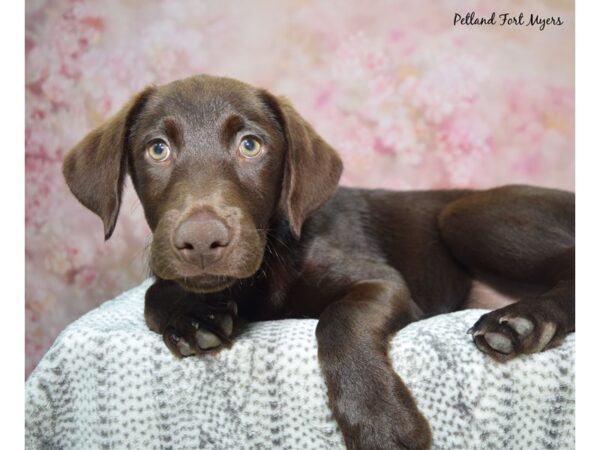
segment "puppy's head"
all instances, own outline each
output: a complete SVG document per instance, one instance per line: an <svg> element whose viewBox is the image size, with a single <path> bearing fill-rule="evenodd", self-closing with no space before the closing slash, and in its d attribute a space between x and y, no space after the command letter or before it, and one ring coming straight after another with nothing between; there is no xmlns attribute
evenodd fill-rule
<svg viewBox="0 0 600 450"><path fill-rule="evenodd" d="M106 240L112 234L118 215L124 178L129 173L142 204L147 221L153 233L151 268L159 278L178 281L185 289L201 292L218 291L254 274L262 263L269 227L274 216L286 217L293 234L299 238L303 222L334 193L342 170L341 161L335 152L290 105L285 99L275 97L268 92L231 79L206 76L197 76L156 87L150 87L135 96L118 112L105 123L90 133L68 153L64 161L63 172L68 185L78 200L103 220Z"/></svg>

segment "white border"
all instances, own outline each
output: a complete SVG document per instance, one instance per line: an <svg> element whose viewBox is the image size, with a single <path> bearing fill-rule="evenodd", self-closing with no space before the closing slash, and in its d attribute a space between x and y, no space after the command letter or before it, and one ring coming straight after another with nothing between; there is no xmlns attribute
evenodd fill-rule
<svg viewBox="0 0 600 450"><path fill-rule="evenodd" d="M598 217L600 187L597 181L600 176L599 152L600 116L597 111L600 106L598 83L600 79L597 44L600 40L600 8L596 2L578 2L576 9L576 171L577 209L577 371L577 448L587 448L596 441L599 372L596 361L600 339L597 334L600 329L600 299L596 298L599 289L595 284L600 280L595 264L600 258L600 221ZM23 395L24 377L24 114L24 1L12 1L3 4L4 19L1 31L3 69L2 74L2 99L3 157L4 169L0 180L4 194L2 202L2 228L0 246L2 250L3 300L0 329L2 333L4 371L0 371L4 418L2 442L4 448L23 448L24 424L24 399Z"/></svg>
<svg viewBox="0 0 600 450"><path fill-rule="evenodd" d="M599 190L598 180L600 167L598 154L600 150L599 139L600 128L598 84L600 77L597 44L600 38L599 28L600 10L597 2L578 2L576 6L576 190L577 194L576 227L577 242L576 259L577 276L576 295L577 299L576 316L577 331L576 380L576 403L577 419L576 440L577 448L591 448L597 444L598 416L598 388L599 374L598 359L599 351L598 347L600 327L600 301L597 297L599 289L600 276L596 272L600 249Z"/></svg>
<svg viewBox="0 0 600 450"><path fill-rule="evenodd" d="M0 322L3 367L0 373L0 397L2 401L3 419L2 448L24 448L24 115L24 1L9 1L2 5L3 19L0 38L2 49L1 112L3 158L2 162L3 168L0 178L2 197L0 244L2 259L2 311Z"/></svg>

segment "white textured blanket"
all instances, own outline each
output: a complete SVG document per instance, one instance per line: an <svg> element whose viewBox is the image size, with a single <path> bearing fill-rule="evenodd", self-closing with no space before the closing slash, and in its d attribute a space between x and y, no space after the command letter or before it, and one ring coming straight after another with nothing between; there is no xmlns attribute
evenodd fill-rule
<svg viewBox="0 0 600 450"><path fill-rule="evenodd" d="M143 320L143 297L151 281L147 282L92 311L65 329L28 380L26 387L26 448L31 449L153 449L343 449L342 437L328 407L324 381L319 370L315 332L316 320L291 320L255 323L230 348L212 357L176 360L164 345L160 336L148 330ZM440 316L410 325L393 338L391 350L394 367L412 390L422 411L432 425L435 449L574 449L574 365L575 337L571 334L559 348L503 364L495 362L477 350L466 332L483 311L468 310Z"/></svg>

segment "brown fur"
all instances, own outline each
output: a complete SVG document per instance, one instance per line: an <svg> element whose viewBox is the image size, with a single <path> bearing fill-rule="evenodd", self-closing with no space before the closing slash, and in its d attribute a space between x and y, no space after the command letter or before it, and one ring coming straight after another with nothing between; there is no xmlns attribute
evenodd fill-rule
<svg viewBox="0 0 600 450"><path fill-rule="evenodd" d="M130 174L154 236L150 263L157 279L146 295L146 320L151 329L162 334L166 344L176 356L213 352L232 343L231 317L258 320L298 317L319 317L317 332L319 355L332 409L349 449L430 448L430 428L411 395L390 364L387 353L389 337L411 321L459 309L468 301L474 278L481 279L500 292L514 296L520 300L483 316L472 329L476 346L499 361L558 345L564 336L575 329L574 296L574 194L562 191L524 186L506 186L485 191L463 190L405 192L336 188L343 167L338 155L286 100L231 79L198 76L142 91L109 121L83 139L66 157L63 173L76 198L102 218L107 239L114 229L125 172ZM157 138L169 143L173 157L165 162L150 161L146 149ZM246 135L258 136L264 148L257 158L244 158L237 149Z"/></svg>

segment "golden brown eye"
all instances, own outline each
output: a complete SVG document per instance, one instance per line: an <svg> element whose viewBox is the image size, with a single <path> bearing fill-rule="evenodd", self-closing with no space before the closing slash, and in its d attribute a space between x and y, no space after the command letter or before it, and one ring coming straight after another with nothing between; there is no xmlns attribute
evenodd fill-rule
<svg viewBox="0 0 600 450"><path fill-rule="evenodd" d="M238 147L239 152L246 158L253 158L259 155L262 149L262 145L258 139L252 136L247 136L243 138Z"/></svg>
<svg viewBox="0 0 600 450"><path fill-rule="evenodd" d="M148 145L147 149L147 153L152 160L160 162L166 161L169 157L171 152L169 146L163 141L156 141Z"/></svg>

